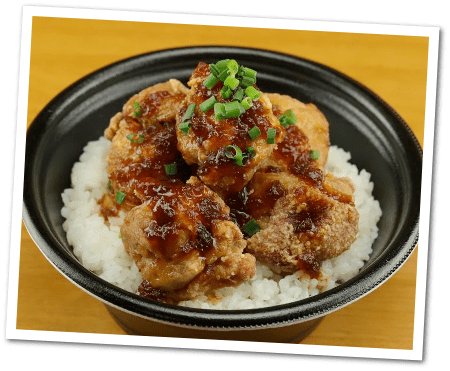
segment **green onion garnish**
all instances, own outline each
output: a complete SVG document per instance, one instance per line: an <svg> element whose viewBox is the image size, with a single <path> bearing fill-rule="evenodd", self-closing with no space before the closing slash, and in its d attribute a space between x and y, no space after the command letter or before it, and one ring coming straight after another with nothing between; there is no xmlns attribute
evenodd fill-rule
<svg viewBox="0 0 450 371"><path fill-rule="evenodd" d="M206 100L199 105L200 109L204 112L206 112L210 109L213 108L215 103L217 103L216 97L214 96L212 96Z"/></svg>
<svg viewBox="0 0 450 371"><path fill-rule="evenodd" d="M235 164L239 166L243 166L243 159L244 157L241 150L238 146L234 145L227 145L229 146L225 147L225 153L226 157L230 158L235 160Z"/></svg>
<svg viewBox="0 0 450 371"><path fill-rule="evenodd" d="M287 110L278 118L282 126L287 127L287 125L292 125L296 123L296 117L293 111L291 110Z"/></svg>
<svg viewBox="0 0 450 371"><path fill-rule="evenodd" d="M108 184L107 188L108 186L108 190L111 190L112 188L112 184L110 180L109 180Z"/></svg>
<svg viewBox="0 0 450 371"><path fill-rule="evenodd" d="M135 101L133 106L134 110L134 116L136 117L140 117L142 113L142 111L141 107L138 102Z"/></svg>
<svg viewBox="0 0 450 371"><path fill-rule="evenodd" d="M241 101L244 97L244 90L240 88L239 89L238 88L233 96L233 100Z"/></svg>
<svg viewBox="0 0 450 371"><path fill-rule="evenodd" d="M253 218L252 220L251 220L243 226L244 231L250 236L252 236L261 230L261 228Z"/></svg>
<svg viewBox="0 0 450 371"><path fill-rule="evenodd" d="M119 237L121 240L122 236L121 233L119 233Z"/></svg>
<svg viewBox="0 0 450 371"><path fill-rule="evenodd" d="M185 135L187 135L191 126L191 125L190 121L184 121L186 122L182 122L179 126L179 128L183 133Z"/></svg>
<svg viewBox="0 0 450 371"><path fill-rule="evenodd" d="M269 128L267 132L267 144L274 144L275 142L276 133L276 129L274 128Z"/></svg>
<svg viewBox="0 0 450 371"><path fill-rule="evenodd" d="M314 160L318 160L320 155L320 152L317 150L310 150L309 155L310 158Z"/></svg>
<svg viewBox="0 0 450 371"><path fill-rule="evenodd" d="M239 117L240 116L242 112L241 113L240 103L237 101L232 101L224 104L225 112L225 116L226 118L230 118Z"/></svg>
<svg viewBox="0 0 450 371"><path fill-rule="evenodd" d="M224 85L229 86L233 91L239 84L239 80L233 76L231 75L230 75L225 79L224 84Z"/></svg>
<svg viewBox="0 0 450 371"><path fill-rule="evenodd" d="M254 101L255 100L259 99L260 95L261 97L261 92L257 90L257 89L252 86L248 86L245 90L245 94Z"/></svg>
<svg viewBox="0 0 450 371"><path fill-rule="evenodd" d="M203 85L209 89L211 89L219 80L218 78L213 75L215 74L211 74L204 80Z"/></svg>
<svg viewBox="0 0 450 371"><path fill-rule="evenodd" d="M182 120L182 122L186 121L191 119L194 113L196 104L195 103L191 103L187 108Z"/></svg>
<svg viewBox="0 0 450 371"><path fill-rule="evenodd" d="M249 159L253 158L256 154L256 150L252 147L247 147L246 150L247 156Z"/></svg>
<svg viewBox="0 0 450 371"><path fill-rule="evenodd" d="M247 76L243 76L241 80L240 85L245 88L251 86L256 83L256 79Z"/></svg>
<svg viewBox="0 0 450 371"><path fill-rule="evenodd" d="M126 196L126 194L122 192L119 189L116 194L116 198L115 199L118 204L122 204L122 203L124 200Z"/></svg>
<svg viewBox="0 0 450 371"><path fill-rule="evenodd" d="M253 103L252 99L249 97L245 97L241 102L242 105L245 110L247 110L252 107Z"/></svg>
<svg viewBox="0 0 450 371"><path fill-rule="evenodd" d="M231 90L230 86L226 85L225 84L221 90L221 94L224 99L228 99L231 95L232 94L232 90Z"/></svg>
<svg viewBox="0 0 450 371"><path fill-rule="evenodd" d="M228 59L227 66L228 70L229 70L231 75L234 76L235 76L238 71L239 67L238 63L233 59L229 60Z"/></svg>
<svg viewBox="0 0 450 371"><path fill-rule="evenodd" d="M220 103L215 103L214 106L214 113L217 120L222 120L226 118L225 116L226 114L225 108L224 104Z"/></svg>
<svg viewBox="0 0 450 371"><path fill-rule="evenodd" d="M229 75L230 77L230 71L227 69L223 69L225 70L221 71L218 77L218 79L222 81L223 83L227 78Z"/></svg>
<svg viewBox="0 0 450 371"><path fill-rule="evenodd" d="M248 135L250 136L251 140L253 140L260 136L261 134L261 133L260 129L256 126L254 127L248 131Z"/></svg>
<svg viewBox="0 0 450 371"><path fill-rule="evenodd" d="M210 70L213 75L217 78L218 78L219 73L220 75L220 70L218 68L215 64L210 64L209 67Z"/></svg>
<svg viewBox="0 0 450 371"><path fill-rule="evenodd" d="M219 72L219 74L224 70L228 69L228 63L229 59L224 59L224 60L217 61L215 65Z"/></svg>
<svg viewBox="0 0 450 371"><path fill-rule="evenodd" d="M256 76L257 72L255 70L245 67L243 67L241 72L241 76L245 76L254 79L256 83Z"/></svg>
<svg viewBox="0 0 450 371"><path fill-rule="evenodd" d="M177 164L175 163L171 163L173 164L166 164L165 167L165 173L168 175L176 175L177 173Z"/></svg>
<svg viewBox="0 0 450 371"><path fill-rule="evenodd" d="M138 134L132 133L127 135L127 139L133 143L140 144L145 140L143 139L145 139L143 134Z"/></svg>

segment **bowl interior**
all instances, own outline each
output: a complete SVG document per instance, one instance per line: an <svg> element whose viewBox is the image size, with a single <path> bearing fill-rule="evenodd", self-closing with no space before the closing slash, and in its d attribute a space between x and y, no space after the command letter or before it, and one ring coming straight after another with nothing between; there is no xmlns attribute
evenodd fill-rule
<svg viewBox="0 0 450 371"><path fill-rule="evenodd" d="M353 163L371 173L374 184L374 196L380 203L383 215L379 223L379 236L373 246L373 253L357 277L336 290L323 294L322 308L315 308L316 313L332 310L337 306L351 302L374 288L390 276L413 250L417 239L422 161L420 146L409 128L394 111L373 93L347 77L333 70L306 60L261 50L218 47L200 47L176 49L134 57L107 67L86 77L59 94L39 115L27 132L24 195L24 218L26 225L39 247L54 265L72 280L103 300L121 306L138 303L140 313L146 315L167 307L150 303L110 287L101 293L95 292L101 285L98 280L92 287L92 276L76 263L62 227L64 220L60 213L62 207L61 192L70 186L71 167L78 160L87 141L98 140L109 123L109 119L120 110L130 96L148 86L174 78L186 84L191 73L199 61L212 62L225 58L231 58L258 71L258 85L262 91L287 94L306 103L312 102L324 113L330 124L331 143L351 152ZM305 300L307 308L297 304L284 307L300 318L311 316L311 301ZM188 316L196 311L186 310Z"/></svg>

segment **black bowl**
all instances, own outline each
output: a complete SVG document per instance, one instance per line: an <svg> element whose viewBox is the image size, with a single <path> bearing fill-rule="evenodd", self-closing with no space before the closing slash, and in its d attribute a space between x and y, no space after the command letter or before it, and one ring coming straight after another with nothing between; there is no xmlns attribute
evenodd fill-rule
<svg viewBox="0 0 450 371"><path fill-rule="evenodd" d="M422 151L411 130L396 112L371 91L341 73L322 65L296 57L262 50L228 47L195 47L159 51L124 60L92 73L66 89L48 104L33 122L27 133L24 187L24 222L31 236L46 258L68 279L107 305L114 318L131 334L284 342L302 340L326 314L339 309L359 299L385 282L409 257L417 243L420 206ZM352 153L352 162L370 172L375 185L374 196L380 202L383 214L379 224L379 236L373 246L373 253L357 276L335 288L311 298L288 304L262 309L232 311L198 310L167 305L150 301L109 284L84 268L74 256L63 229L61 192L70 186L70 172L87 142L99 138L113 115L120 110L128 98L145 87L173 78L186 82L199 61L212 62L226 58L233 58L242 64L258 70L258 85L262 91L288 94L306 103L312 102L324 113L330 123L331 142Z"/></svg>

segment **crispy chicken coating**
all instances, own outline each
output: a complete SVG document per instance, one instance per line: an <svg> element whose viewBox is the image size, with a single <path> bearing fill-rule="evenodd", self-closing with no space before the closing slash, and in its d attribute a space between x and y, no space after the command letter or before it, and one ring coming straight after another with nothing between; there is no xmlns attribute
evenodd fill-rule
<svg viewBox="0 0 450 371"><path fill-rule="evenodd" d="M310 149L319 151L320 155L317 161L318 167L323 170L327 159L330 142L329 135L329 124L326 118L320 110L313 103L305 104L298 100L287 95L282 95L275 93L268 93L267 96L272 104L274 114L278 117L291 108L297 119L295 126L308 138Z"/></svg>
<svg viewBox="0 0 450 371"><path fill-rule="evenodd" d="M266 95L262 93L258 100L253 101L253 106L238 117L217 120L213 109L203 112L200 107L201 103L214 95L219 103L230 102L233 98L233 94L225 100L220 92L224 84L219 80L211 90L205 87L203 83L210 74L209 65L201 62L194 71L188 83L191 89L177 117L177 128L178 148L186 162L197 166L197 175L203 182L221 195L239 191L248 183L255 172L271 154L277 145L284 137L284 129L272 112L272 105ZM254 157L246 160L242 166L237 165L234 159L226 157L225 148L230 145L238 146L243 154L247 152L248 147L252 147L255 151ZM193 116L190 120L190 128L187 135L179 128L188 106L195 102L195 110ZM269 129L276 129L275 143L267 144L267 134ZM251 129L255 130L259 129L260 135L252 139L248 133ZM234 93L239 87L232 92Z"/></svg>
<svg viewBox="0 0 450 371"><path fill-rule="evenodd" d="M350 247L356 237L359 216L353 204L353 185L348 179L342 178L338 180L332 176L326 177L324 182L327 193L314 187L295 176L283 173L256 173L247 187L248 197L246 205L246 212L252 215L260 227L260 231L247 240L247 246L246 251L256 256L257 260L262 262L278 273L292 273L300 269L315 277L318 273L322 261L339 255Z"/></svg>
<svg viewBox="0 0 450 371"><path fill-rule="evenodd" d="M119 207L126 211L143 202L134 191L141 178L152 177L158 179L176 178L187 180L190 172L177 149L177 141L175 129L175 116L188 91L182 83L176 80L169 80L168 82L160 83L145 89L128 100L124 106L123 111L117 114L111 119L109 127L105 131L105 136L112 141L111 147L107 157L107 171L110 181L110 192L106 194L100 203L106 211L112 214L116 212L119 205L114 201L118 191L126 195L124 200ZM177 174L173 176L166 175L165 165L176 164L177 168Z"/></svg>
<svg viewBox="0 0 450 371"><path fill-rule="evenodd" d="M191 299L220 287L236 285L251 278L256 272L255 258L251 255L242 253L246 243L238 227L230 220L229 209L217 195L193 176L186 184L176 180L160 182L156 181L149 181L146 186L141 186L139 190L146 199L144 203L128 212L121 230L122 240L128 254L132 256L141 272L144 280L139 290L140 295L156 300L171 303Z"/></svg>

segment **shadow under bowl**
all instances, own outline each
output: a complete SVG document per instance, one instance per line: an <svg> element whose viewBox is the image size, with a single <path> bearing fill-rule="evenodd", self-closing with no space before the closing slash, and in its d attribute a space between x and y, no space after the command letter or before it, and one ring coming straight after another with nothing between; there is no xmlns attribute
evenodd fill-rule
<svg viewBox="0 0 450 371"><path fill-rule="evenodd" d="M112 315L129 334L281 342L298 342L310 333L326 314L337 310L359 299L378 287L396 272L414 250L418 239L422 162L422 152L419 144L409 127L395 111L374 93L350 78L328 67L300 58L264 50L230 47L192 47L167 50L141 55L112 64L89 75L67 88L51 101L36 118L27 132L25 169L23 218L30 235L45 257L70 281L104 303ZM71 186L70 175L73 164L77 161L88 141L97 140L103 133L113 115L121 110L128 98L145 87L174 78L186 83L199 61L211 63L224 58L231 58L258 71L258 86L262 91L287 94L306 103L312 102L324 113L330 123L330 142L351 153L353 164L368 171L374 184L374 196L380 203L383 214L378 224L379 234L373 245L373 253L357 275L335 288L313 297L293 303L260 309L224 311L192 309L152 302L107 283L83 267L74 255L63 228L61 192Z"/></svg>

